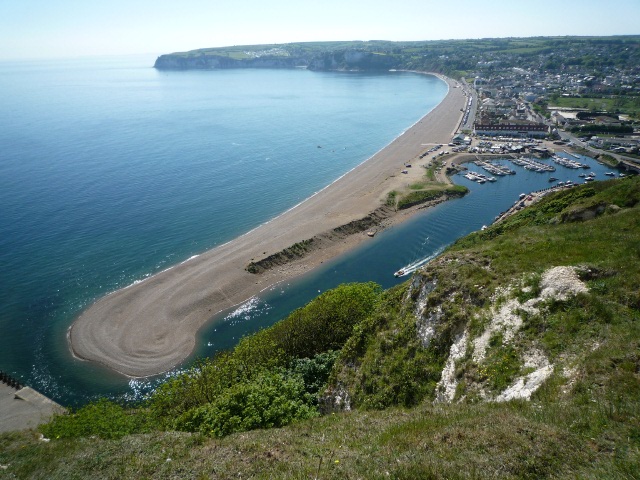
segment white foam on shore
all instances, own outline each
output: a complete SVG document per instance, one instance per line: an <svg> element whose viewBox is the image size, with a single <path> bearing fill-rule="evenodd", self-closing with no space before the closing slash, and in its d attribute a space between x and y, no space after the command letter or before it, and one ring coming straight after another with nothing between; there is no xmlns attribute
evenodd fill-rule
<svg viewBox="0 0 640 480"><path fill-rule="evenodd" d="M196 254L181 262L178 264L180 265L184 264L190 261L191 260L196 258L200 256L199 254ZM170 268L172 268L171 266Z"/></svg>

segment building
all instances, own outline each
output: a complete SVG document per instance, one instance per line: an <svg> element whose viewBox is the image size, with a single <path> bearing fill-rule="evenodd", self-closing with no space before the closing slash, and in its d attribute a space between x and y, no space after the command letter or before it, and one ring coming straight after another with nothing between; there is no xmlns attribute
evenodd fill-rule
<svg viewBox="0 0 640 480"><path fill-rule="evenodd" d="M549 133L549 127L543 124L522 124L509 123L505 124L474 124L474 132L476 135L499 136L522 137L546 137Z"/></svg>

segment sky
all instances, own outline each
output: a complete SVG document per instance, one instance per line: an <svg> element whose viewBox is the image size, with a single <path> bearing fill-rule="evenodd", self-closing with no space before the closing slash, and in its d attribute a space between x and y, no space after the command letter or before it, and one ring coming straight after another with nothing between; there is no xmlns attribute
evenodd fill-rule
<svg viewBox="0 0 640 480"><path fill-rule="evenodd" d="M430 40L468 38L585 35L599 36L640 34L640 0L538 0L533 2L518 0L393 0L173 0L0 0L0 59L63 58L85 56L139 54L158 54L220 46L337 40Z"/></svg>

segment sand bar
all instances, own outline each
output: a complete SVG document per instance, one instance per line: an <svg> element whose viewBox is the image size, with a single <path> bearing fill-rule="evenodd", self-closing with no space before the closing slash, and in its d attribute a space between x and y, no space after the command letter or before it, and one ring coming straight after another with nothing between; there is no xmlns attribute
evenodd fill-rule
<svg viewBox="0 0 640 480"><path fill-rule="evenodd" d="M453 88L455 81L443 78L450 86L447 96L439 105L385 148L326 188L280 216L242 236L143 281L103 297L83 312L68 331L72 352L80 358L97 362L123 374L134 377L144 377L167 371L180 363L193 351L198 330L216 314L249 299L271 285L303 273L365 240L367 236L359 235L311 254L300 261L259 275L248 273L245 269L251 261L280 251L293 244L365 216L380 206L385 201L387 193L424 174L421 168L412 168L409 175L399 174L405 162L411 162L429 147L424 144L448 143L458 127L466 100L461 88Z"/></svg>

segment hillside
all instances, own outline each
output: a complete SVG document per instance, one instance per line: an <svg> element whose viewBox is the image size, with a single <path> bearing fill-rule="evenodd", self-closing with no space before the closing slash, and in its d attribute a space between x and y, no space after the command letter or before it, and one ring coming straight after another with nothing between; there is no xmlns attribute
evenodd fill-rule
<svg viewBox="0 0 640 480"><path fill-rule="evenodd" d="M349 284L327 292L272 327L242 340L234 350L219 355L168 381L145 404L121 406L104 400L42 427L43 440L35 431L0 435L0 478L586 478L636 478L640 469L640 199L640 181L637 176L582 186L550 195L537 204L484 230L462 238L404 284L384 292L375 284Z"/></svg>
<svg viewBox="0 0 640 480"><path fill-rule="evenodd" d="M640 36L617 36L613 37L546 37L424 41L396 42L378 40L364 41L290 43L273 45L253 45L207 48L161 55L153 65L158 69L275 68L289 68L302 67L312 70L354 70L367 71L399 69L437 72L456 77L475 71L480 66L487 66L491 69L510 68L530 68L550 72L562 72L576 68L588 71L619 67L623 68L640 63Z"/></svg>

